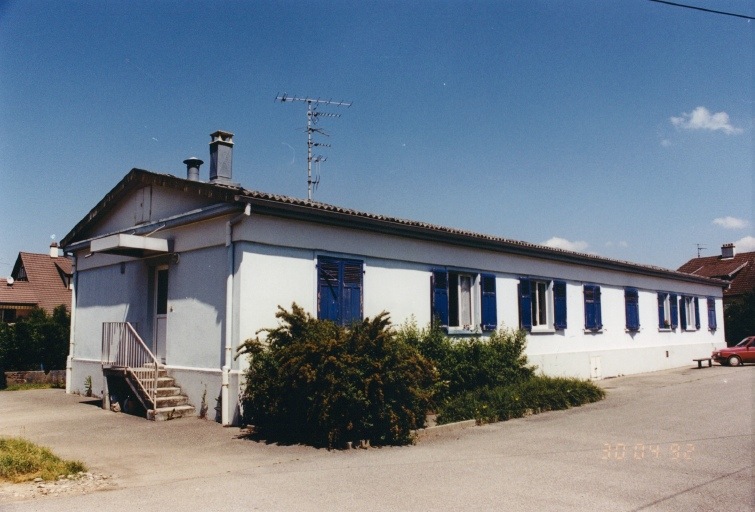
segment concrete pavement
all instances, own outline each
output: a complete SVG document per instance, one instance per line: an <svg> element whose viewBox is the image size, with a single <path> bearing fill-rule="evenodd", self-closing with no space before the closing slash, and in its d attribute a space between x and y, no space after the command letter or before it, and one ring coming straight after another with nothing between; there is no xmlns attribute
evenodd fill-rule
<svg viewBox="0 0 755 512"><path fill-rule="evenodd" d="M299 446L268 445L240 438L240 430L190 418L158 423L101 410L83 398L52 390L0 393L0 435L19 435L52 448L59 455L84 461L93 472L112 475L116 489L79 496L45 497L22 501L0 497L2 511L135 510L377 510L485 510L746 511L753 511L753 395L755 367L716 367L699 369L686 368L600 381L609 393L607 399L597 404L490 425L431 435L411 447L342 451L328 451Z"/></svg>

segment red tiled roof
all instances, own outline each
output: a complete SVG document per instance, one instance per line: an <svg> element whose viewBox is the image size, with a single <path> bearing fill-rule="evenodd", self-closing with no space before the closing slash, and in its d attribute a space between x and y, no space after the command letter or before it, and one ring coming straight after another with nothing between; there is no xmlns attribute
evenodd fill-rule
<svg viewBox="0 0 755 512"><path fill-rule="evenodd" d="M41 254L20 252L16 261L12 274L15 282L9 287L5 279L1 281L0 304L6 305L36 305L51 313L54 308L62 304L70 311L71 305L71 291L67 285L72 272L72 264L70 259L65 257L54 258L47 254ZM18 279L22 267L25 273L25 278Z"/></svg>
<svg viewBox="0 0 755 512"><path fill-rule="evenodd" d="M747 252L745 253L737 254L732 258L725 259L720 256L714 256L692 259L680 267L678 271L706 277L711 277L726 280L731 282L730 286L724 291L724 297L734 297L755 290L755 252Z"/></svg>
<svg viewBox="0 0 755 512"><path fill-rule="evenodd" d="M7 279L3 278L0 281L0 306L32 306L37 304L38 300L30 283L25 281L14 281L12 285L8 285Z"/></svg>

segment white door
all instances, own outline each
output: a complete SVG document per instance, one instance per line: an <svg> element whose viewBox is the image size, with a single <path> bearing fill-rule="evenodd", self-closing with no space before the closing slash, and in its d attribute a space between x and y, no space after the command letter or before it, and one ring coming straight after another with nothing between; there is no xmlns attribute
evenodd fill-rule
<svg viewBox="0 0 755 512"><path fill-rule="evenodd" d="M165 364L166 352L167 319L168 307L168 266L156 267L155 278L155 293L154 338L154 342L153 349L156 357Z"/></svg>

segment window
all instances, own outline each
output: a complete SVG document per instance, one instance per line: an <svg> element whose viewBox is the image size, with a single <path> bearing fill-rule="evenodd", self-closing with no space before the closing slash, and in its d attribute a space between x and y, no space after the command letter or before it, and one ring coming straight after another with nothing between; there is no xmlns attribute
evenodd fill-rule
<svg viewBox="0 0 755 512"><path fill-rule="evenodd" d="M634 332L639 331L640 327L639 315L638 290L633 288L627 288L625 291L625 301L626 327L627 331Z"/></svg>
<svg viewBox="0 0 755 512"><path fill-rule="evenodd" d="M526 330L535 331L546 331L556 329L560 330L566 328L566 283L561 281L521 278L519 286L520 326Z"/></svg>
<svg viewBox="0 0 755 512"><path fill-rule="evenodd" d="M601 300L601 295L600 286L594 285L584 285L584 303L585 325L585 330L598 331L602 329Z"/></svg>
<svg viewBox="0 0 755 512"><path fill-rule="evenodd" d="M709 296L707 299L708 323L708 330L717 330L717 321L715 307L715 298Z"/></svg>
<svg viewBox="0 0 755 512"><path fill-rule="evenodd" d="M676 329L678 322L678 312L677 295L664 292L659 292L657 296L658 298L659 324L659 329Z"/></svg>
<svg viewBox="0 0 755 512"><path fill-rule="evenodd" d="M699 309L699 302L697 297L683 296L680 299L681 326L683 330L695 330L700 328Z"/></svg>
<svg viewBox="0 0 755 512"><path fill-rule="evenodd" d="M340 325L348 325L362 320L362 303L363 265L362 261L335 258L320 256L318 260L318 318L332 321Z"/></svg>
<svg viewBox="0 0 755 512"><path fill-rule="evenodd" d="M444 328L471 331L481 330L486 331L495 330L497 326L496 295L496 283L494 275L459 271L448 271L444 269L437 269L432 271L431 289L432 289L431 305L433 321L438 321Z"/></svg>

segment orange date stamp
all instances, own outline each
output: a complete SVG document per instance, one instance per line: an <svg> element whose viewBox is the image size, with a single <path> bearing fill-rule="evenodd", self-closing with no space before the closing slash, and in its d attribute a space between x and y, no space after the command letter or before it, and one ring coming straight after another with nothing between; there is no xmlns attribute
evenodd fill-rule
<svg viewBox="0 0 755 512"><path fill-rule="evenodd" d="M653 444L637 443L633 444L619 443L603 443L601 460L608 460L620 461L631 460L648 460L663 459L681 461L691 460L695 449L695 444L689 443Z"/></svg>

